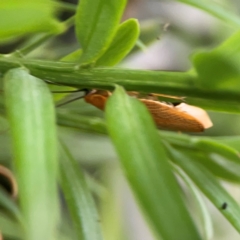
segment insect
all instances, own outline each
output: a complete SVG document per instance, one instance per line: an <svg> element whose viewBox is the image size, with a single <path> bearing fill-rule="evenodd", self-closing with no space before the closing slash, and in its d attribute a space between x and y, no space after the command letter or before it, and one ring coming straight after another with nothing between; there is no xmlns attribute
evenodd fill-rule
<svg viewBox="0 0 240 240"><path fill-rule="evenodd" d="M139 92L128 92L129 95L133 97L137 97L141 102L145 104L152 116L157 126L157 127L172 130L182 131L189 132L201 132L208 128L212 127L212 123L207 113L202 109L198 107L192 106L185 103L176 104L170 104L158 101L158 94L150 94L144 97L139 96ZM111 92L103 90L93 90L88 93L84 96L85 101L89 103L104 111L107 100L111 95ZM165 96L173 98L180 99L178 97L174 97L166 95Z"/></svg>
<svg viewBox="0 0 240 240"><path fill-rule="evenodd" d="M225 210L227 207L228 206L226 202L224 202L221 207L221 209Z"/></svg>

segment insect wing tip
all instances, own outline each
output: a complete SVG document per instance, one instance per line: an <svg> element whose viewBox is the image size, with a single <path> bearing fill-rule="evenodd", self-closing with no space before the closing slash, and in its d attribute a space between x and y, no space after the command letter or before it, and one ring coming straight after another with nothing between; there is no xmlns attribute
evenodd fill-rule
<svg viewBox="0 0 240 240"><path fill-rule="evenodd" d="M179 110L179 111L184 112L195 118L202 124L204 129L207 129L213 126L213 124L209 116L206 111L201 108L195 106L189 105L185 103L182 103L175 107Z"/></svg>

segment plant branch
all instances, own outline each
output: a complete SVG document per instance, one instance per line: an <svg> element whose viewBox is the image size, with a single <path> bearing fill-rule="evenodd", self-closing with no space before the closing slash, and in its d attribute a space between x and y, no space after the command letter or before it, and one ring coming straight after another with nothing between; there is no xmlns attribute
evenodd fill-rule
<svg viewBox="0 0 240 240"><path fill-rule="evenodd" d="M28 54L40 46L47 41L56 36L56 34L54 33L46 33L39 35L36 39L36 37L31 41L28 42L25 46L21 48L16 50L16 51L11 54L11 56L16 56L14 57L20 56L24 56ZM66 30L71 27L74 23L75 20L75 16L72 16L62 23L63 24L65 25L65 30ZM62 34L61 32L60 34Z"/></svg>
<svg viewBox="0 0 240 240"><path fill-rule="evenodd" d="M54 2L54 3L59 10L66 11L76 12L77 5L65 2L66 3L62 2Z"/></svg>
<svg viewBox="0 0 240 240"><path fill-rule="evenodd" d="M240 97L240 93L239 89L223 90L201 88L199 85L199 81L201 81L195 73L185 72L173 72L159 71L139 70L108 68L98 68L80 69L75 63L46 61L18 58L13 58L5 56L0 58L0 68L3 73L12 68L20 67L24 67L28 68L31 74L41 79L48 80L54 83L79 88L89 88L108 89L112 90L116 84L123 86L127 91L134 91L158 93L181 96L185 96L187 103L213 110L219 111L240 113L240 108L239 101Z"/></svg>

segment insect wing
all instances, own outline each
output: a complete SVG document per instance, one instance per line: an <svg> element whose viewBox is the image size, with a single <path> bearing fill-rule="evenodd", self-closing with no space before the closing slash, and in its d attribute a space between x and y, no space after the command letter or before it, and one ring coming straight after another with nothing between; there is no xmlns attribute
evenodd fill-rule
<svg viewBox="0 0 240 240"><path fill-rule="evenodd" d="M172 130L190 132L200 132L205 131L203 130L212 126L212 122L207 114L203 109L183 103L176 106L171 105L151 99L140 99L139 100L146 105L154 120L157 126L161 128ZM107 100L110 95L111 97L111 92L103 90L93 90L88 94L84 97L86 102L87 102L104 111L105 105ZM136 92L130 92L130 96L138 97L137 96Z"/></svg>
<svg viewBox="0 0 240 240"><path fill-rule="evenodd" d="M158 127L167 129L172 130L191 132L201 132L204 130L204 126L197 119L190 115L184 112L180 111L175 107L167 104L151 100L145 99L140 99L140 101L144 103L146 105L150 112L155 122Z"/></svg>
<svg viewBox="0 0 240 240"><path fill-rule="evenodd" d="M186 104L187 103L182 103L178 105L177 104L176 109L177 109L181 112L182 112L186 113L190 115L196 119L203 125L204 129L206 129L212 127L213 124L212 124L211 120L208 115L206 111L198 107Z"/></svg>

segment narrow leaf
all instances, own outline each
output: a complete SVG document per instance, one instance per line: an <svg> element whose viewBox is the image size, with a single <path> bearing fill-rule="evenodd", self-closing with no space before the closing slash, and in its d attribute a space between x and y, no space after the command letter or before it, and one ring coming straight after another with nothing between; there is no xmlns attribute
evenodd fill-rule
<svg viewBox="0 0 240 240"><path fill-rule="evenodd" d="M240 157L239 149L240 141L240 137L238 136L221 136L223 137L219 136L221 137L215 137L214 140L231 148L235 150L238 154Z"/></svg>
<svg viewBox="0 0 240 240"><path fill-rule="evenodd" d="M47 86L43 81L32 76L25 70L20 68L11 70L4 76L4 89L6 100L6 105L11 131L14 154L14 161L16 174L19 186L19 194L22 211L26 226L25 240L52 240L54 239L58 222L58 213L57 176L57 155L55 117L53 101Z"/></svg>
<svg viewBox="0 0 240 240"><path fill-rule="evenodd" d="M220 143L213 139L209 138L195 138L193 141L196 148L209 153L214 152L224 157L230 161L240 165L240 156L239 151L235 150L235 149L224 144Z"/></svg>
<svg viewBox="0 0 240 240"><path fill-rule="evenodd" d="M230 37L218 47L209 52L200 52L194 55L193 60L194 65L200 78L200 83L202 87L209 88L216 88L226 90L230 89L235 90L239 89L240 85L239 81L240 77L240 63L239 65L240 57L240 31L238 31Z"/></svg>
<svg viewBox="0 0 240 240"><path fill-rule="evenodd" d="M236 164L240 164L240 157L239 148L235 149L234 147L230 146L229 146L224 142L222 143L220 139L222 139L221 137L213 138L198 136L190 136L186 134L177 134L173 132L169 132L165 131L162 134L165 139L170 143L179 146L194 150L200 150L207 153L217 153L221 155L230 161L236 163ZM223 137L223 139L226 139L234 141L237 140L237 146L239 143L239 138L234 136L235 137Z"/></svg>
<svg viewBox="0 0 240 240"><path fill-rule="evenodd" d="M146 108L136 99L129 97L122 88L118 87L107 103L106 112L107 125L109 132L118 154L127 178L137 199L155 230L158 236L162 236L164 240L180 239L191 240L200 238L188 213L181 197L180 190L169 164L162 144L153 122Z"/></svg>
<svg viewBox="0 0 240 240"><path fill-rule="evenodd" d="M236 229L240 233L240 221L239 223L240 215L240 207L237 203L229 194L220 184L212 174L204 166L199 163L192 161L192 159L188 157L187 152L181 152L177 150L172 147L168 146L169 153L172 159L178 165L182 168L185 172L206 196L227 219Z"/></svg>
<svg viewBox="0 0 240 240"><path fill-rule="evenodd" d="M133 19L128 19L128 20L119 25L119 26L115 35L110 45L105 53L97 60L96 65L97 66L113 66L122 60L131 50L135 44L138 38L139 34L139 25L137 20Z"/></svg>
<svg viewBox="0 0 240 240"><path fill-rule="evenodd" d="M85 131L103 134L106 134L107 131L106 130L105 122L101 119L97 117L92 117L84 116L74 113L70 112L66 113L59 111L58 112L57 116L58 118L58 124L63 126L80 129Z"/></svg>
<svg viewBox="0 0 240 240"><path fill-rule="evenodd" d="M70 53L62 58L61 61L68 62L74 62L78 60L82 54L82 49L79 49L75 51Z"/></svg>
<svg viewBox="0 0 240 240"><path fill-rule="evenodd" d="M48 0L38 0L34 1L28 0L13 0L9 1L0 1L0 40L11 37L31 32L48 31L54 32L58 32L63 30L63 26L54 19L53 14L53 8L54 6L52 2Z"/></svg>
<svg viewBox="0 0 240 240"><path fill-rule="evenodd" d="M213 1L209 0L200 0L202 1L196 0L178 0L178 2L180 2L193 6L202 10L210 14L223 21L233 27L238 28L240 27L240 20L239 16L228 10L219 4Z"/></svg>
<svg viewBox="0 0 240 240"><path fill-rule="evenodd" d="M112 40L116 31L124 9L127 0L81 0L78 6L76 16L76 35L78 40L82 47L83 51L80 62L84 64L88 64L95 61L106 51Z"/></svg>
<svg viewBox="0 0 240 240"><path fill-rule="evenodd" d="M212 139L204 137L197 137L189 136L185 134L177 134L172 132L162 131L161 134L162 139L170 144L175 147L179 148L184 151L184 150L189 152L187 153L192 155L194 160L204 165L216 176L230 182L239 182L240 180L239 171L240 173L240 167L239 154L236 150L231 147L221 143L221 141L226 141L224 137L224 140ZM95 133L106 134L105 123L101 118L85 116L70 112L66 113L58 111L58 124L64 126L78 129L84 131ZM235 137L231 140L228 136L227 140L227 144L230 141L235 143L237 149L239 145L239 139Z"/></svg>
<svg viewBox="0 0 240 240"><path fill-rule="evenodd" d="M174 164L174 169L177 173L183 180L190 191L192 196L193 196L197 206L199 209L199 211L198 211L200 216L197 217L201 219L200 220L202 225L204 239L207 240L212 239L213 235L213 229L212 222L209 210L208 210L206 205L199 191L196 187L195 185L182 169L181 169ZM194 211L194 215L198 215L195 213Z"/></svg>
<svg viewBox="0 0 240 240"><path fill-rule="evenodd" d="M15 220L12 219L7 215L3 212L0 212L0 226L1 230L0 235L0 240L1 238L1 233L5 236L4 240L11 239L25 239L23 238L24 234L23 233L23 229L20 223Z"/></svg>
<svg viewBox="0 0 240 240"><path fill-rule="evenodd" d="M212 139L204 137L194 137L188 136L183 134L179 135L172 133L164 132L163 135L165 139L168 143L182 151L187 151L188 155L192 157L194 161L197 161L201 164L205 165L214 175L226 180L229 181L240 182L240 177L239 173L240 171L240 159L239 152L233 148L219 142L215 139Z"/></svg>
<svg viewBox="0 0 240 240"><path fill-rule="evenodd" d="M0 208L2 208L9 213L17 220L20 222L22 221L22 218L21 213L17 205L16 204L8 195L1 187L0 190ZM1 226L0 228L1 230Z"/></svg>
<svg viewBox="0 0 240 240"><path fill-rule="evenodd" d="M95 204L90 191L85 181L84 176L78 164L74 160L66 147L61 143L61 184L68 207L70 211L75 229L78 239L87 240L98 240L102 239L101 231L100 230L99 219Z"/></svg>
<svg viewBox="0 0 240 240"><path fill-rule="evenodd" d="M239 163L237 164L222 156L216 152L208 153L202 151L196 150L187 150L182 148L178 149L182 151L187 151L188 156L192 158L193 160L191 161L195 161L199 163L205 167L213 174L218 177L227 181L236 182L240 183L240 178L239 174L240 170L240 165Z"/></svg>

